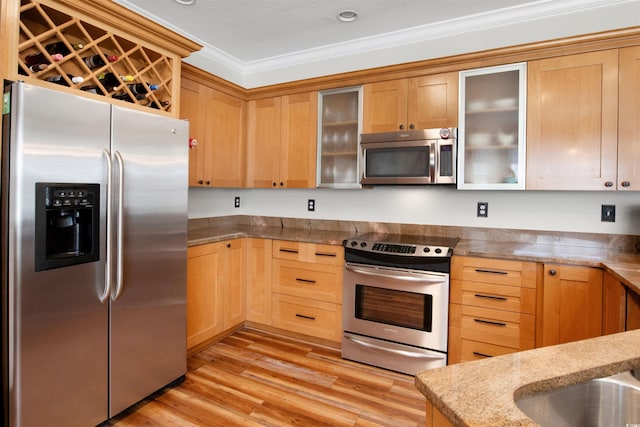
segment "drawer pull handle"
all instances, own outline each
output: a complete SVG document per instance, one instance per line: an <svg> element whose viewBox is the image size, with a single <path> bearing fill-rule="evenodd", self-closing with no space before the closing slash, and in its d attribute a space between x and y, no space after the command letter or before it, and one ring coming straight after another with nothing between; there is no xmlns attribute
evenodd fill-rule
<svg viewBox="0 0 640 427"><path fill-rule="evenodd" d="M279 250L280 252L289 253L293 253L297 254L299 250L293 249L280 248Z"/></svg>
<svg viewBox="0 0 640 427"><path fill-rule="evenodd" d="M492 270L484 269L475 269L476 272L481 273L498 274L502 275L506 275L509 273L505 271Z"/></svg>
<svg viewBox="0 0 640 427"><path fill-rule="evenodd" d="M476 319L478 318L474 319L475 322L480 323L503 327L506 326L506 323L493 321L486 320L482 319Z"/></svg>
<svg viewBox="0 0 640 427"><path fill-rule="evenodd" d="M484 357L488 357L486 358L493 357L492 355L484 354L485 353L475 352L474 350L473 354L477 356Z"/></svg>
<svg viewBox="0 0 640 427"><path fill-rule="evenodd" d="M318 256L332 257L336 257L338 255L335 253L319 252L315 252L315 255Z"/></svg>
<svg viewBox="0 0 640 427"><path fill-rule="evenodd" d="M308 283L310 284L314 284L317 282L314 280L299 278L294 279L298 282Z"/></svg>
<svg viewBox="0 0 640 427"><path fill-rule="evenodd" d="M506 297L490 295L482 294L475 293L475 297L489 299L504 301L508 300L507 299Z"/></svg>
<svg viewBox="0 0 640 427"><path fill-rule="evenodd" d="M299 318L311 320L316 320L315 317L303 315L301 314L297 314L296 312L295 316Z"/></svg>

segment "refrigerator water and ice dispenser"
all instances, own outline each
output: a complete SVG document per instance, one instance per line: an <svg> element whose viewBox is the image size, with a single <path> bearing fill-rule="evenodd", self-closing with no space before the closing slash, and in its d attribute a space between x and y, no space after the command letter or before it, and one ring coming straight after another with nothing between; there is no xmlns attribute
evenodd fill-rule
<svg viewBox="0 0 640 427"><path fill-rule="evenodd" d="M57 183L46 183L38 182L36 186L35 247L35 270L40 271L69 266L95 261L99 260L99 226L100 216L99 212L100 190L100 184Z"/></svg>

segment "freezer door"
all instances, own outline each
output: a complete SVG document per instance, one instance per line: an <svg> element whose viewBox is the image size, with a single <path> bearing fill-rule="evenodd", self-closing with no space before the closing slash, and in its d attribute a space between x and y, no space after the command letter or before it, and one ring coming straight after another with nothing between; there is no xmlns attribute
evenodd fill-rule
<svg viewBox="0 0 640 427"><path fill-rule="evenodd" d="M97 424L107 418L107 393L108 299L104 304L98 300L105 287L105 215L100 212L100 260L35 272L35 228L36 182L99 184L101 206L105 205L107 158L104 153L110 138L110 105L104 103L22 83L12 85L9 149L9 157L3 159L3 168L10 168L10 183L3 183L3 198L8 197L8 232L8 264L3 269L3 285L8 286L9 420L10 426L84 426Z"/></svg>
<svg viewBox="0 0 640 427"><path fill-rule="evenodd" d="M115 278L121 277L121 285L115 284L111 302L110 331L110 416L114 415L186 373L186 266L188 175L188 122L154 114L113 106L112 151L115 183L114 187L115 237L116 247L121 247L116 263L122 265L114 273Z"/></svg>

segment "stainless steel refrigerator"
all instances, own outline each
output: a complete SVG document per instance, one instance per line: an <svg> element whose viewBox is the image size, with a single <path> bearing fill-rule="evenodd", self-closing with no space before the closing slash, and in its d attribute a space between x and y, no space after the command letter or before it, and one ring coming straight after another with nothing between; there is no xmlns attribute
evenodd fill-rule
<svg viewBox="0 0 640 427"><path fill-rule="evenodd" d="M4 426L91 426L101 423L171 382L182 380L186 372L186 287L188 122L19 82L7 86L4 93L1 190L2 216L2 387Z"/></svg>

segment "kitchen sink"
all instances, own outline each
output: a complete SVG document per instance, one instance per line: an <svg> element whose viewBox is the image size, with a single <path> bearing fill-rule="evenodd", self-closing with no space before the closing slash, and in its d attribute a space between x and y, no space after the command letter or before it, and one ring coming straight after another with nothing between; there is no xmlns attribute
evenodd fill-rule
<svg viewBox="0 0 640 427"><path fill-rule="evenodd" d="M640 425L640 368L611 376L595 379L569 386L521 396L514 400L518 408L534 421L544 427L550 426L554 427L575 426L583 427Z"/></svg>

